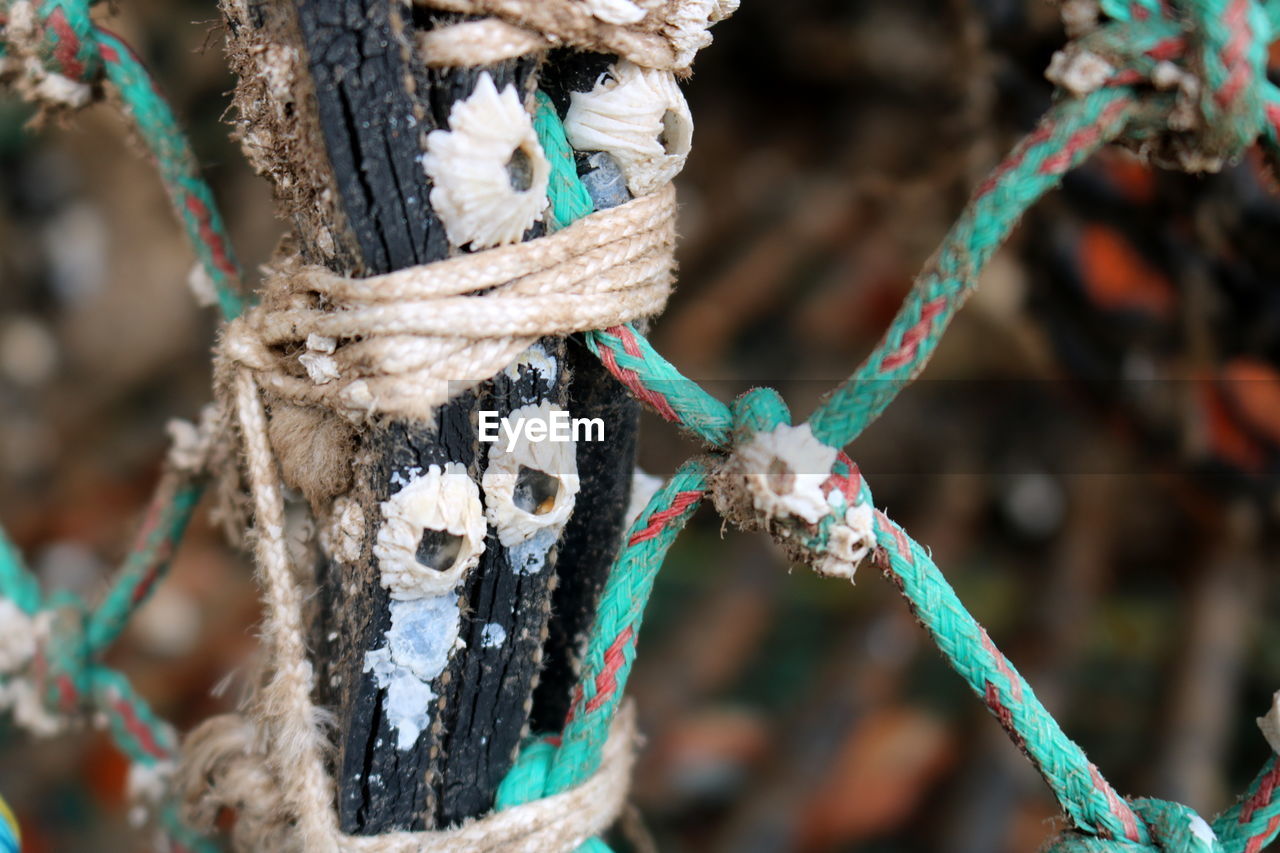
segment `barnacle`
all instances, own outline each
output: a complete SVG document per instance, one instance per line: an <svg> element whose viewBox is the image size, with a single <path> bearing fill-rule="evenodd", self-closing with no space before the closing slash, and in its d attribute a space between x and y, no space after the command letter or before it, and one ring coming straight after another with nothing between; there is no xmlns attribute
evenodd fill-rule
<svg viewBox="0 0 1280 853"><path fill-rule="evenodd" d="M574 441L529 441L522 429L518 439L510 450L500 441L491 445L488 458L489 464L482 481L486 499L486 513L504 546L513 547L541 531L562 526L572 512L579 487ZM550 413L560 409L546 401L540 405L520 407L507 417L514 422L541 420L550 425Z"/></svg>
<svg viewBox="0 0 1280 853"><path fill-rule="evenodd" d="M514 87L509 85L499 94L488 72L481 75L471 96L454 104L449 115L449 130L434 130L427 136L423 165L433 184L429 200L442 221L451 244L479 249L519 241L527 229L541 218L545 205L550 166L539 143L529 115L521 103Z"/></svg>
<svg viewBox="0 0 1280 853"><path fill-rule="evenodd" d="M585 0L584 4L595 18L603 22L618 25L636 23L645 17L646 11L631 0Z"/></svg>
<svg viewBox="0 0 1280 853"><path fill-rule="evenodd" d="M483 551L486 528L478 488L460 463L449 462L442 468L434 464L381 505L383 520L372 549L379 565L381 582L393 599L406 600L437 596L450 592L478 562Z"/></svg>
<svg viewBox="0 0 1280 853"><path fill-rule="evenodd" d="M858 565L874 545L873 513L869 503L865 502L847 508L843 518L832 525L826 545L826 549L813 566L820 574L852 580Z"/></svg>
<svg viewBox="0 0 1280 853"><path fill-rule="evenodd" d="M813 435L807 423L796 426L781 424L771 431L757 433L739 447L734 456L734 464L742 477L755 509L771 518L792 516L814 525L832 509L822 488L836 460L837 450L822 443Z"/></svg>
<svg viewBox="0 0 1280 853"><path fill-rule="evenodd" d="M589 92L573 92L564 125L567 137L573 148L584 151L605 151L614 158L626 178L628 188L636 196L647 194L671 180L682 168L691 146L693 126L692 117L684 97L670 72L642 68L624 59L613 65Z"/></svg>

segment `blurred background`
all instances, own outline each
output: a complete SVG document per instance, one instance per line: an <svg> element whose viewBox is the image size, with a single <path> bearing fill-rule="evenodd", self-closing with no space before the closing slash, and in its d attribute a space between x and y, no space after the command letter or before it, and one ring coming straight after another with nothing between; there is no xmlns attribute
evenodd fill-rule
<svg viewBox="0 0 1280 853"><path fill-rule="evenodd" d="M1208 815L1228 804L1266 757L1255 723L1280 681L1280 585L1271 566L1280 486L1280 203L1254 155L1217 176L1189 177L1149 170L1122 150L1105 151L1028 216L953 326L925 376L851 447L882 507L927 545L959 593L1063 724L1120 791L1181 800ZM696 119L695 150L681 179L681 284L652 337L665 356L725 399L753 384L776 384L800 415L867 353L975 184L1050 102L1041 71L1063 39L1054 6L1040 0L747 0L700 58L686 92ZM656 589L631 687L648 739L634 787L638 818L660 851L1034 852L1056 831L1055 806L1035 774L918 630L891 588L866 566L852 587L789 566L768 540L727 531L705 510L677 544ZM160 184L111 107L94 106L60 126L24 130L29 108L4 99L0 120L0 516L46 585L96 596L127 546L160 467L169 417L194 417L208 396L213 314L196 308L185 281L193 259L168 209ZM216 687L253 649L258 610L248 565L201 516L178 553L175 568L110 656L159 711L183 729L228 706ZM267 184L249 171L221 120L232 88L213 2L129 0L110 18L146 59L187 126L247 269L266 260L279 235ZM0 790L18 813L30 852L143 850L127 823L124 761L98 732L33 742L0 724ZM695 448L667 425L645 420L640 465L665 475Z"/></svg>

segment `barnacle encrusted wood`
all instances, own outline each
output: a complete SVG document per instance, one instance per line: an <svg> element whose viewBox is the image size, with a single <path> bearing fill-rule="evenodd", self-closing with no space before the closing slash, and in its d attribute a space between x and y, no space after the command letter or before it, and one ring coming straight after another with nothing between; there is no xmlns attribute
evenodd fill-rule
<svg viewBox="0 0 1280 853"><path fill-rule="evenodd" d="M232 99L234 135L251 165L271 182L278 215L292 223L292 235L304 257L316 263L342 262L345 266L359 259L354 235L350 233L337 193L316 111L306 108L315 95L314 85L300 41L297 19L292 4L259 0L220 0L220 8L228 24L226 48L229 66L238 81Z"/></svg>
<svg viewBox="0 0 1280 853"><path fill-rule="evenodd" d="M542 141L572 168L558 117L546 124L548 99L534 94L541 56L480 63L461 57L451 70L413 50L444 42L414 34L419 29L493 34L495 26L450 15L416 16L374 0L297 0L262 52L250 44L261 17L243 4L230 14L245 20L245 56L278 55L291 74L309 76L309 85L290 90L268 74L263 77L283 125L301 110L324 150L330 184L303 197L341 212L321 223L319 242L300 242L301 256L278 259L261 302L223 336L221 371L235 374L239 394L261 388L264 427L316 408L343 420L351 438L350 468L331 482L351 485L338 493L307 484L307 453L294 453L281 470L309 497L324 554L310 608L316 706L337 709L337 827L357 835L449 825L487 812L524 733L547 631L557 558L606 564L616 547L632 463L600 463L591 478L579 479L574 446L492 451L477 445L476 410L528 415L562 409L570 403L569 356L562 334L636 320L661 309L670 285L673 200L664 180L684 161L690 125L672 75L721 9L717 3L656 4L604 3L589 11L590 27L628 27L623 39L656 34L665 51L649 123L660 178L632 182L637 199L615 198L578 226L588 207L546 217L550 165ZM591 360L577 359L578 416L608 412L607 432L618 450L633 447L629 406L610 405L623 391ZM266 172L290 195L289 176L277 166L299 152L259 152ZM592 611L597 583L588 579L570 608L574 618ZM540 68L549 92L589 91L592 86L558 84L554 62ZM573 626L555 649L572 679L572 647L582 628ZM565 226L527 252L513 244ZM564 36L555 28L536 33L549 48ZM502 52L522 40L508 28ZM583 487L596 497L587 506L575 499Z"/></svg>

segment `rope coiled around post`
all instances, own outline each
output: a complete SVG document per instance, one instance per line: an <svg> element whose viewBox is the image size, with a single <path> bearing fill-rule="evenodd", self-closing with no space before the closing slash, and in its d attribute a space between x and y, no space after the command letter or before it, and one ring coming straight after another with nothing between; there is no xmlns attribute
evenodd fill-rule
<svg viewBox="0 0 1280 853"><path fill-rule="evenodd" d="M219 349L224 359L251 369L264 388L293 403L328 407L357 422L378 414L427 421L442 403L502 370L540 337L597 329L657 314L665 305L674 278L675 190L668 188L587 217L549 236L364 279L347 278L291 260L282 263L266 278L261 303L227 326Z"/></svg>

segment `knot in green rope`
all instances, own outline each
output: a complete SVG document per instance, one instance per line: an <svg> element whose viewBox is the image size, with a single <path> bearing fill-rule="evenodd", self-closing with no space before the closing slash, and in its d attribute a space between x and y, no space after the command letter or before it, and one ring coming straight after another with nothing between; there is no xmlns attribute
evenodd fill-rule
<svg viewBox="0 0 1280 853"><path fill-rule="evenodd" d="M1103 88L1127 88L1137 96L1137 102L1116 106L1131 111L1122 140L1156 161L1188 171L1212 171L1233 160L1262 135L1275 142L1274 118L1280 105L1280 91L1266 77L1267 49L1273 33L1272 10L1256 0L1102 0L1101 7L1111 21L1099 27L1085 26L1086 31L1055 57L1046 75L1064 91L1080 97Z"/></svg>
<svg viewBox="0 0 1280 853"><path fill-rule="evenodd" d="M103 75L104 65L96 29L89 15L90 3L85 0L9 0L6 4L4 39L16 54L34 56L46 72L57 75L78 84L92 84Z"/></svg>
<svg viewBox="0 0 1280 853"><path fill-rule="evenodd" d="M787 405L774 389L755 388L738 398L732 406L731 451L718 465L711 479L712 495L718 512L744 530L767 530L795 562L807 563L823 575L852 579L858 564L874 545L871 495L857 468L843 452L819 440L808 423L793 426Z"/></svg>
<svg viewBox="0 0 1280 853"><path fill-rule="evenodd" d="M1171 801L1145 798L1130 801L1134 812L1147 827L1152 842L1148 844L1116 839L1106 839L1078 833L1071 833L1061 838L1049 848L1048 853L1222 853L1224 848L1210 825L1193 808Z"/></svg>

